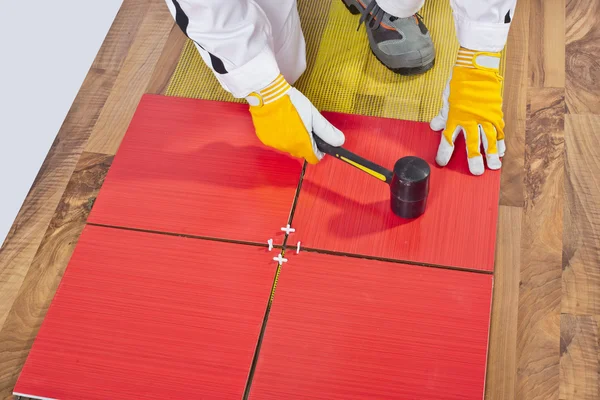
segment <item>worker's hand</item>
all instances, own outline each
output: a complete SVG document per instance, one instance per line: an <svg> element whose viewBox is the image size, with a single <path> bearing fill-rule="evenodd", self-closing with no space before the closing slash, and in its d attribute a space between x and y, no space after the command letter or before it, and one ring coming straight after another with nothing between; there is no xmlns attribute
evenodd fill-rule
<svg viewBox="0 0 600 400"><path fill-rule="evenodd" d="M436 158L437 164L441 166L447 165L454 151L454 142L459 133L463 133L466 142L469 171L476 176L484 173L484 164L480 149L482 143L486 155L487 167L493 170L500 169L502 164L500 159L505 153L504 132L505 124L503 118L501 89L502 85L502 78L499 73L500 53L479 52L460 48L458 57L443 95L443 106L440 112L430 123L431 128L436 131L443 130Z"/></svg>
<svg viewBox="0 0 600 400"><path fill-rule="evenodd" d="M255 128L256 134L263 144L287 153L295 157L302 158L312 164L316 164L323 158L324 154L318 150L312 135L313 132L326 142L334 146L342 146L345 140L343 133L327 121L304 95L290 85L281 74L279 77L267 87L257 92L252 93L245 98L250 105L250 110Z"/></svg>

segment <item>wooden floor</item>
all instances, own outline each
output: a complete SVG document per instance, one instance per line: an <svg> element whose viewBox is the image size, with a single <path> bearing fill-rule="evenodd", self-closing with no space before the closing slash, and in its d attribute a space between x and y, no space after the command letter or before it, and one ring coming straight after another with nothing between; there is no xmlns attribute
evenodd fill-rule
<svg viewBox="0 0 600 400"><path fill-rule="evenodd" d="M518 0L516 15L510 32L505 97L508 148L503 168L492 324L486 399L600 399L600 157L594 151L600 129L600 0ZM0 399L10 399L13 387L81 231L88 213L142 93L163 93L186 39L175 25L163 0L125 0L121 9L73 105L0 252Z"/></svg>

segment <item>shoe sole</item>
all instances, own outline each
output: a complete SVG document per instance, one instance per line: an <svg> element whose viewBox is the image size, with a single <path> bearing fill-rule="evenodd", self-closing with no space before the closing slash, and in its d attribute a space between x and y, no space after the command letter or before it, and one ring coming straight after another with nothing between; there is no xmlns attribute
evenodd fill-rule
<svg viewBox="0 0 600 400"><path fill-rule="evenodd" d="M410 76L423 74L435 66L435 58L430 62L426 64L421 66L411 67L407 67L393 68L384 63L371 48L371 52L376 59L385 67L389 70L397 74L404 76Z"/></svg>
<svg viewBox="0 0 600 400"><path fill-rule="evenodd" d="M371 52L379 62L389 70L397 74L404 76L409 76L422 74L434 67L435 63L435 56L432 61L425 64L413 67L403 67L395 68L391 67L382 60L374 51L371 43L369 43ZM352 15L358 15L362 12L358 9L353 0L341 0L344 5L349 11ZM368 42L371 42L370 37Z"/></svg>

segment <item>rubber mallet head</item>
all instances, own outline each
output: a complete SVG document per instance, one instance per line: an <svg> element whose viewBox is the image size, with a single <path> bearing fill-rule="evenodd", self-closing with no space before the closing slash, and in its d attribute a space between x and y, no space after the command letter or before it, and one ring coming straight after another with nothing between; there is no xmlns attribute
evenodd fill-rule
<svg viewBox="0 0 600 400"><path fill-rule="evenodd" d="M390 202L392 211L400 217L409 219L416 218L425 212L429 190L429 184L430 168L427 162L419 157L409 156L399 159L394 166L393 172L351 152L341 147L332 146L325 142L317 136L313 135L319 150L345 162L388 184L390 188Z"/></svg>
<svg viewBox="0 0 600 400"><path fill-rule="evenodd" d="M412 156L408 156L398 160L394 166L392 178L390 185L391 203L392 210L395 214L404 218L414 218L419 216L424 213L429 192L429 186L430 168L428 163L424 160L418 157Z"/></svg>

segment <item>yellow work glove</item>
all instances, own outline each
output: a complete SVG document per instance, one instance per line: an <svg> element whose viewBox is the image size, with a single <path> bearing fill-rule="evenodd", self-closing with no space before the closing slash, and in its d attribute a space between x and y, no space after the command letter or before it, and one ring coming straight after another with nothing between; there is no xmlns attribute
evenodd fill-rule
<svg viewBox="0 0 600 400"><path fill-rule="evenodd" d="M308 163L317 164L325 155L319 151L313 138L313 132L323 140L333 146L342 146L345 140L343 133L326 120L306 97L286 81L280 74L272 83L262 90L249 94L246 98L250 106L250 111L257 136L263 144L289 154L295 157L305 159Z"/></svg>
<svg viewBox="0 0 600 400"><path fill-rule="evenodd" d="M480 52L461 48L458 53L457 60L443 95L443 107L439 114L432 120L430 125L433 130L443 130L435 162L442 167L447 165L454 151L454 143L459 133L463 133L466 143L469 171L476 176L484 173L484 163L480 148L482 144L486 155L487 167L493 170L500 169L502 164L500 159L505 153L504 132L505 123L503 119L501 87L503 78L499 75L500 53Z"/></svg>

